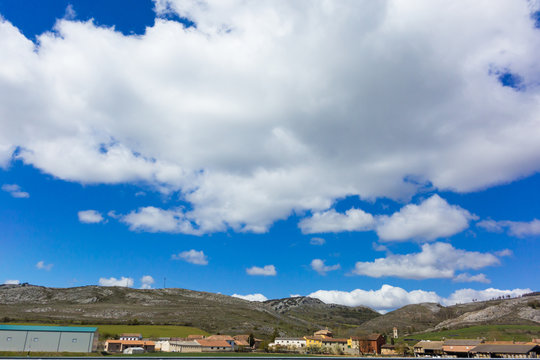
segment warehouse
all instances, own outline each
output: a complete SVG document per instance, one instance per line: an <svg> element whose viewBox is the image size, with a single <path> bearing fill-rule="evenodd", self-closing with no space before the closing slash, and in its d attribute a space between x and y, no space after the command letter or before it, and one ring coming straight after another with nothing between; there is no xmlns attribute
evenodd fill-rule
<svg viewBox="0 0 540 360"><path fill-rule="evenodd" d="M97 347L98 337L97 328L93 327L74 327L52 326L37 326L15 325L0 325L0 351L30 352L31 351L56 352L90 352L95 351Z"/></svg>

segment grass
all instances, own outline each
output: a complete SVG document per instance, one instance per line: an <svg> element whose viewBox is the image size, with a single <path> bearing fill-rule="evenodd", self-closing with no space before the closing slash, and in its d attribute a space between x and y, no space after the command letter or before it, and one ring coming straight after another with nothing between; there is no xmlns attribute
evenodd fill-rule
<svg viewBox="0 0 540 360"><path fill-rule="evenodd" d="M409 335L401 339L431 340L456 339L469 339L484 338L488 341L531 341L532 338L540 338L540 326L534 325L479 325L459 329L443 330L436 332L421 333Z"/></svg>
<svg viewBox="0 0 540 360"><path fill-rule="evenodd" d="M191 334L196 334L209 335L208 333L198 328L186 326L172 325L102 325L98 324L92 325L75 325L69 324L68 326L97 327L101 339L108 338L125 333L141 333L144 338L175 337L186 337ZM9 323L13 325L29 325L46 326L52 324L30 323ZM63 326L60 324L53 324L56 326Z"/></svg>

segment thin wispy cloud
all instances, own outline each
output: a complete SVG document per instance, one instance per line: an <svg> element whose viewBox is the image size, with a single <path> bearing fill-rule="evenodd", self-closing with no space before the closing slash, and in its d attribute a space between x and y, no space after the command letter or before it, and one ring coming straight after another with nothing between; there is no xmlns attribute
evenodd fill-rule
<svg viewBox="0 0 540 360"><path fill-rule="evenodd" d="M31 195L27 192L23 191L19 185L15 184L5 184L0 188L4 191L10 194L12 197L17 198L29 198L30 196Z"/></svg>
<svg viewBox="0 0 540 360"><path fill-rule="evenodd" d="M42 270L50 271L54 265L51 263L47 264L43 261L39 261L36 265L36 268Z"/></svg>

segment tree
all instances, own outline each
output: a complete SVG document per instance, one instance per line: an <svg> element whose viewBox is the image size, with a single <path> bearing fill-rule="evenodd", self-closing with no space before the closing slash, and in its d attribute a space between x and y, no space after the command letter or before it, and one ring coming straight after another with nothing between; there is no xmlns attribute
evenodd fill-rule
<svg viewBox="0 0 540 360"><path fill-rule="evenodd" d="M271 338L271 342L275 342L276 337L279 337L279 332L277 328L274 328L273 334L272 334Z"/></svg>
<svg viewBox="0 0 540 360"><path fill-rule="evenodd" d="M254 333L250 333L248 337L248 342L250 347L254 347L253 346L255 342L255 338L253 334Z"/></svg>

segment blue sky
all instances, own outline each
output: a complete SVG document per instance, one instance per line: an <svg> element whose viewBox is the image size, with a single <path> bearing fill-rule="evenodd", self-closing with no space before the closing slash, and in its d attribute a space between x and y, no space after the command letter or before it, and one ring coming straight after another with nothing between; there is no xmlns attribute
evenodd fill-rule
<svg viewBox="0 0 540 360"><path fill-rule="evenodd" d="M540 235L540 87L538 10L528 1L498 1L487 14L481 4L439 9L446 4L419 0L417 6L404 9L398 2L377 3L269 2L228 3L167 0L145 1L0 1L0 166L0 237L4 250L0 256L0 282L21 282L57 287L99 284L150 288L177 287L242 296L256 300L309 294L327 302L369 306L384 311L414 302L435 301L446 304L539 290L538 239Z"/></svg>

